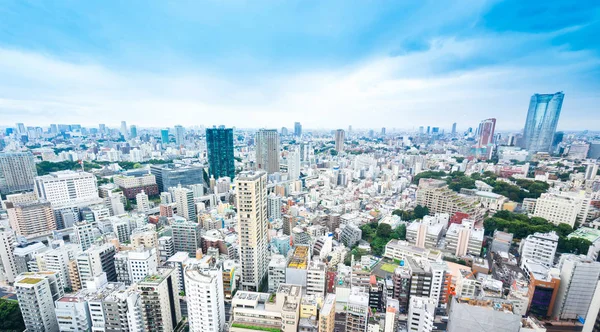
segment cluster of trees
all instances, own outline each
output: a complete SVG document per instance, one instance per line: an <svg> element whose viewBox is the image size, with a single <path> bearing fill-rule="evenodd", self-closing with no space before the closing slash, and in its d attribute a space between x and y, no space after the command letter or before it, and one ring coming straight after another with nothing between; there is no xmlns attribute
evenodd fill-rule
<svg viewBox="0 0 600 332"><path fill-rule="evenodd" d="M425 216L429 215L430 212L428 207L419 205L418 205L413 209L415 210L402 210L398 209L393 211L392 214L395 215L399 216L403 221L408 221L417 219L421 219Z"/></svg>
<svg viewBox="0 0 600 332"><path fill-rule="evenodd" d="M66 160L67 161L55 162L43 161L37 164L36 165L38 175L44 175L48 174L52 172L68 170L81 170L81 166L78 162L74 161L70 161ZM102 167L96 163L84 162L84 169L98 168Z"/></svg>
<svg viewBox="0 0 600 332"><path fill-rule="evenodd" d="M386 244L393 239L406 239L406 227L403 223L393 230L389 224L383 223L379 224L376 222L372 222L364 225L360 227L362 234L362 239L370 243L373 254L380 256L384 253Z"/></svg>
<svg viewBox="0 0 600 332"><path fill-rule="evenodd" d="M25 331L25 326L19 306L17 301L15 301L4 299L0 299L0 331Z"/></svg>
<svg viewBox="0 0 600 332"><path fill-rule="evenodd" d="M139 163L132 162L126 161L120 161L122 162L118 162L119 167L120 167L125 170L128 170L142 168L143 166Z"/></svg>
<svg viewBox="0 0 600 332"><path fill-rule="evenodd" d="M545 233L555 231L559 237L558 247L557 250L563 253L569 253L586 254L591 244L588 240L577 238L568 239L567 236L574 230L571 226L567 224L554 225L543 218L537 217L530 218L523 214L517 214L507 211L499 211L492 217L485 220L484 225L486 235L492 236L495 230L505 231L513 234L514 239L522 239L536 232Z"/></svg>

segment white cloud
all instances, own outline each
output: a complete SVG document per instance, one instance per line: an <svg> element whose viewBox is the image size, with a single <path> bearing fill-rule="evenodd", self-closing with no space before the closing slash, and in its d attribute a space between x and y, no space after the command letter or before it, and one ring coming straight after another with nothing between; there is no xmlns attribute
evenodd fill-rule
<svg viewBox="0 0 600 332"><path fill-rule="evenodd" d="M46 126L51 123L78 123L91 126L102 123L116 126L121 119L140 126L206 125L221 124L240 127L291 127L294 121L301 121L305 128L371 127L410 128L427 125L449 128L452 122L458 122L460 128L477 125L480 120L489 117L497 117L499 130L518 129L524 122L530 95L536 92L550 93L564 89L566 96L559 127L570 129L577 128L600 129L600 118L591 117L600 98L597 88L598 82L588 82L583 79L585 71L599 67L599 60L584 52L571 52L552 48L534 57L545 59L541 64L531 60L532 55L514 56L502 47L518 47L533 40L531 36L511 36L503 46L483 37L469 40L440 39L431 41L431 48L427 51L394 57L376 56L351 66L322 71L310 71L282 74L267 73L251 80L238 80L234 77L209 75L200 72L164 75L146 72L131 72L112 70L98 64L71 63L47 56L23 51L0 49L0 124L12 125L16 122ZM501 57L504 50L507 58L503 63L452 69L457 64L472 64L484 57Z"/></svg>

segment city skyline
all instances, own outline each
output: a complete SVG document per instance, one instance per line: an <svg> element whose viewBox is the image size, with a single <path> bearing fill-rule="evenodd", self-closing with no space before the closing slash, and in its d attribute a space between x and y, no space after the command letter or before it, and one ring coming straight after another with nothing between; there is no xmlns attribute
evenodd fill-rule
<svg viewBox="0 0 600 332"><path fill-rule="evenodd" d="M326 7L288 3L278 6L263 2L228 4L219 3L175 4L151 3L143 7L143 15L128 17L120 13L139 11L126 4L96 8L93 4L58 2L50 7L16 2L8 5L0 30L0 106L1 126L21 122L37 125L59 122L86 125L124 121L143 127L159 127L165 124L221 124L238 127L292 128L294 121L300 121L305 128L346 128L351 124L374 128L417 128L422 125L448 127L454 122L476 126L482 119L497 118L499 131L523 129L530 95L564 92L567 96L557 130L600 129L600 119L593 116L600 97L600 65L599 46L592 37L598 33L598 3L585 2L573 7L557 1L540 3L509 1L456 1L448 5L452 13L439 13L436 2L346 6L333 2ZM228 18L222 22L213 17Z"/></svg>

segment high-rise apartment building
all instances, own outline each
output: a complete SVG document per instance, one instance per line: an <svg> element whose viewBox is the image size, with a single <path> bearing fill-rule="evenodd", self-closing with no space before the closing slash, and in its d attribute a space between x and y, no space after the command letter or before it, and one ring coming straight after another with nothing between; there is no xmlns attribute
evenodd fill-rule
<svg viewBox="0 0 600 332"><path fill-rule="evenodd" d="M14 251L14 245L16 240L14 232L9 228L7 229L0 229L0 281L7 282L11 284L14 282L18 272L15 260Z"/></svg>
<svg viewBox="0 0 600 332"><path fill-rule="evenodd" d="M268 243L267 234L267 175L263 172L243 172L236 178L237 200L237 231L239 235L239 249L242 268L242 280L241 285L244 290L258 291L261 283L265 277L268 265L267 250Z"/></svg>
<svg viewBox="0 0 600 332"><path fill-rule="evenodd" d="M11 228L18 234L24 236L31 236L44 234L56 229L56 222L53 210L51 204L48 202L37 202L17 203L15 204L10 202L6 204Z"/></svg>
<svg viewBox="0 0 600 332"><path fill-rule="evenodd" d="M256 169L264 171L270 174L277 172L279 172L279 135L275 129L261 129L255 134L256 156Z"/></svg>
<svg viewBox="0 0 600 332"><path fill-rule="evenodd" d="M182 217L189 221L197 222L197 217L196 208L195 204L192 190L179 186L173 190L173 195L177 209L177 215Z"/></svg>
<svg viewBox="0 0 600 332"><path fill-rule="evenodd" d="M294 127L294 134L296 137L300 137L302 134L302 126L300 122L295 122Z"/></svg>
<svg viewBox="0 0 600 332"><path fill-rule="evenodd" d="M209 168L209 174L216 179L223 177L228 177L233 180L235 176L234 149L233 129L221 126L218 128L206 128L206 139Z"/></svg>
<svg viewBox="0 0 600 332"><path fill-rule="evenodd" d="M94 241L94 228L93 223L85 222L74 223L73 227L75 239L74 240L79 246L82 252L91 247Z"/></svg>
<svg viewBox="0 0 600 332"><path fill-rule="evenodd" d="M482 121L479 126L478 131L479 138L478 139L478 147L484 147L488 145L493 143L495 130L496 120L495 118L491 118Z"/></svg>
<svg viewBox="0 0 600 332"><path fill-rule="evenodd" d="M142 212L144 213L149 211L150 209L149 199L147 194L143 191L136 195L136 199L137 211Z"/></svg>
<svg viewBox="0 0 600 332"><path fill-rule="evenodd" d="M179 285L179 281L172 268L160 268L157 274L149 275L137 284L136 288L140 291L140 295L142 312L142 324L145 331L168 332L172 332L181 320L181 311L179 299L174 295L178 293Z"/></svg>
<svg viewBox="0 0 600 332"><path fill-rule="evenodd" d="M561 223L565 223L573 227L577 221L585 222L588 216L591 201L589 196L582 194L568 192L566 193L544 193L536 200L534 212L534 216L543 218L557 225Z"/></svg>
<svg viewBox="0 0 600 332"><path fill-rule="evenodd" d="M344 151L345 133L343 129L337 129L335 135L335 148L337 152L342 152Z"/></svg>
<svg viewBox="0 0 600 332"><path fill-rule="evenodd" d="M0 155L0 193L5 195L16 192L32 190L34 186L34 180L37 175L37 170L35 164L34 157L31 152L2 152Z"/></svg>
<svg viewBox="0 0 600 332"><path fill-rule="evenodd" d="M201 238L200 225L196 222L186 220L182 218L176 218L171 225L172 229L172 233L173 247L175 252L186 252L195 256L197 250L201 247Z"/></svg>
<svg viewBox="0 0 600 332"><path fill-rule="evenodd" d="M185 270L185 275L186 291L188 311L188 319L191 331L196 331L219 332L225 330L225 316L223 280L222 271L219 264L215 264L209 267L202 267L198 265L187 266Z"/></svg>
<svg viewBox="0 0 600 332"><path fill-rule="evenodd" d="M79 171L59 171L35 178L35 190L38 197L51 203L54 208L64 207L79 203L97 200L99 199L98 189L96 176L90 173Z"/></svg>
<svg viewBox="0 0 600 332"><path fill-rule="evenodd" d="M277 219L281 219L282 217L282 198L279 196L273 193L271 193L268 197L267 203L268 207L268 213L267 217L271 220Z"/></svg>
<svg viewBox="0 0 600 332"><path fill-rule="evenodd" d="M20 308L27 331L38 332L58 332L59 330L57 321L54 310L54 302L64 295L64 285L62 285L60 278L56 272L47 272L31 273L27 272L18 276L14 284Z"/></svg>
<svg viewBox="0 0 600 332"><path fill-rule="evenodd" d="M561 111L564 95L561 91L554 94L534 94L531 98L524 131L523 141L524 145L523 147L531 153L544 152L550 152L551 147Z"/></svg>
<svg viewBox="0 0 600 332"><path fill-rule="evenodd" d="M300 178L300 172L301 168L300 159L300 152L296 150L292 151L290 151L287 158L288 164L288 179L291 180L296 180Z"/></svg>
<svg viewBox="0 0 600 332"><path fill-rule="evenodd" d="M185 134L185 128L180 125L176 125L174 128L175 133L175 137L176 145L179 146L183 145L184 144Z"/></svg>
<svg viewBox="0 0 600 332"><path fill-rule="evenodd" d="M108 281L115 282L117 281L117 277L115 268L114 259L116 252L115 245L108 243L100 246L92 246L83 252L78 254L76 258L79 276L83 285L87 280L91 280L103 272L106 273L106 277Z"/></svg>

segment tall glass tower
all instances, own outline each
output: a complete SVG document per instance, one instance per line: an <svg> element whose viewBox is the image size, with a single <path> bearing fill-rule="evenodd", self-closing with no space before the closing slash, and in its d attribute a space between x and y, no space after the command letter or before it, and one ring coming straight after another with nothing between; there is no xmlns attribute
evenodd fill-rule
<svg viewBox="0 0 600 332"><path fill-rule="evenodd" d="M233 129L222 126L218 128L206 128L206 139L209 167L209 174L216 179L226 176L233 180L235 176L234 154L233 139Z"/></svg>
<svg viewBox="0 0 600 332"><path fill-rule="evenodd" d="M531 153L544 152L550 152L553 140L561 110L564 97L564 95L561 91L554 94L534 94L531 98L527 117L524 132L524 148Z"/></svg>

